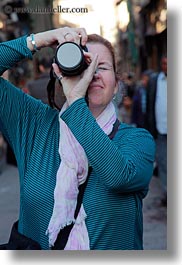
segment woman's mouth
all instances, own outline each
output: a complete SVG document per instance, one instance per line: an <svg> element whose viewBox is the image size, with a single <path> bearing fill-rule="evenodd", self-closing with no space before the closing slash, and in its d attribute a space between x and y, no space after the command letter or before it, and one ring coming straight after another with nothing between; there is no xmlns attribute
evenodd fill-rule
<svg viewBox="0 0 182 265"><path fill-rule="evenodd" d="M103 86L99 84L92 84L89 86L89 90L92 90L103 89Z"/></svg>

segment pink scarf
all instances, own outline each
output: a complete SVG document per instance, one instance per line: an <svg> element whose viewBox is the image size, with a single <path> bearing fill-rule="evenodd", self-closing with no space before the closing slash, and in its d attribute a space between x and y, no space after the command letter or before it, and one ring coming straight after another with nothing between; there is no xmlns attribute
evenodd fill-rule
<svg viewBox="0 0 182 265"><path fill-rule="evenodd" d="M53 213L46 233L49 235L49 245L53 246L59 233L60 229L62 229L67 225L74 223L74 225L69 236L68 241L66 245L65 250L89 250L89 238L86 226L85 224L86 214L84 210L83 203L80 209L78 216L76 220L74 218L74 213L76 208L78 191L78 186L86 181L88 170L88 160L84 150L63 120L59 118L60 127L60 131L59 152L61 159L61 163L57 172L56 182L56 186L54 192L54 204ZM96 120L98 124L108 136L111 132L114 124L116 120L116 116L115 109L113 103L109 103L105 109L99 116ZM68 106L67 101L59 113L62 114L66 110Z"/></svg>

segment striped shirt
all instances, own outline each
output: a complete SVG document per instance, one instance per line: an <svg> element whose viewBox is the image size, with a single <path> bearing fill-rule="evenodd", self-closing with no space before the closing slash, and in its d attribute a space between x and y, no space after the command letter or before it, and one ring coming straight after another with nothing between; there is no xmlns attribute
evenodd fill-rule
<svg viewBox="0 0 182 265"><path fill-rule="evenodd" d="M88 108L84 98L77 100L62 114L62 118L85 150L89 163L93 169L86 188L83 200L84 208L87 214L86 225L88 230L91 250L132 250L143 249L143 233L142 200L146 195L152 174L155 148L153 138L146 130L131 127L125 124L121 124L113 140L109 139L99 126ZM16 157L19 171L20 183L20 193L19 232L35 240L41 244L42 249L49 249L46 232L52 213L54 201L54 192L57 170L61 161L58 153L59 133L58 111L52 109L48 106L26 94L0 77L0 129L12 147ZM32 54L26 45L26 36L18 39L0 44L0 75L7 69L13 66L23 58L32 58Z"/></svg>

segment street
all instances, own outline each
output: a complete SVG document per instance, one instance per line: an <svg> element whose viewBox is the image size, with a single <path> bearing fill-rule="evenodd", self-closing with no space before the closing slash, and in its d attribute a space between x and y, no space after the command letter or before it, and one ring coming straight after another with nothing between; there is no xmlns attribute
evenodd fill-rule
<svg viewBox="0 0 182 265"><path fill-rule="evenodd" d="M159 203L162 196L158 177L153 177L150 185L150 189L148 194L144 201L143 209L144 217L144 250L167 250L167 209ZM18 175L18 171L16 167L9 165L4 165L2 172L0 175L0 210L1 214L0 223L0 244L7 242L13 222L18 219L19 205L19 192Z"/></svg>

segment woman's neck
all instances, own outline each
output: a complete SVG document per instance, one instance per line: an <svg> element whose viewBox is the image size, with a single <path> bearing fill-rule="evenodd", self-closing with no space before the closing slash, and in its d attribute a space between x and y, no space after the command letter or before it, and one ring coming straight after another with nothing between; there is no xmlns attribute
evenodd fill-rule
<svg viewBox="0 0 182 265"><path fill-rule="evenodd" d="M100 114L104 111L105 107L101 107L103 108L99 107L98 108L96 107L92 107L94 108L89 107L90 110L92 114L95 118L99 117Z"/></svg>

